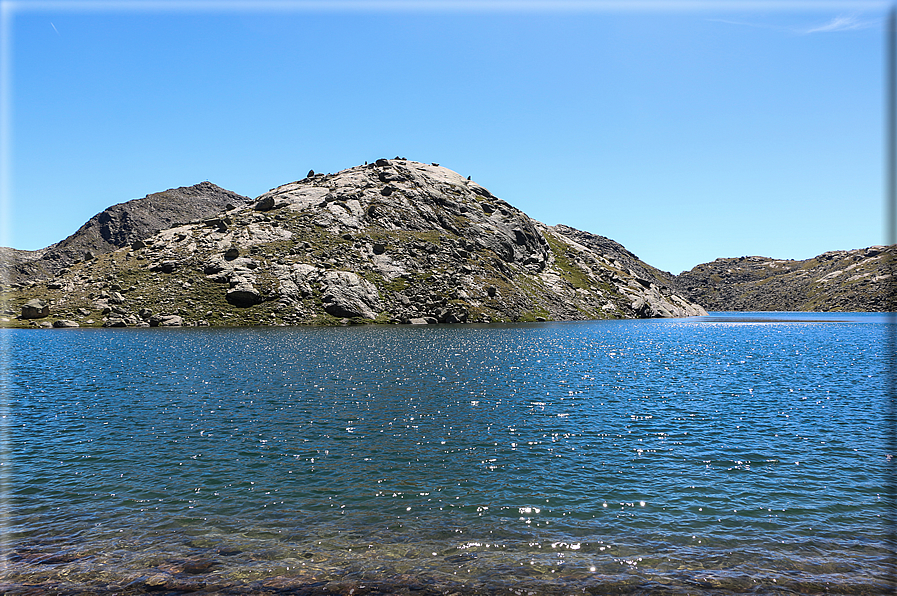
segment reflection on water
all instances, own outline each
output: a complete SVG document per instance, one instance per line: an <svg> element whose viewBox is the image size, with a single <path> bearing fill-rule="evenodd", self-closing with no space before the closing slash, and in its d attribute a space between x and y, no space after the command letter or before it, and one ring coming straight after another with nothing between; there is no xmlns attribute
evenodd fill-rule
<svg viewBox="0 0 897 596"><path fill-rule="evenodd" d="M226 590L413 591L420 593L514 590L548 593L661 590L677 593L772 591L883 593L893 569L888 540L886 401L883 321L842 313L820 323L778 313L778 320L744 326L751 317L517 325L307 329L7 331L14 357L9 402L13 477L8 503L7 593L29 593L29 584L61 593Z"/></svg>

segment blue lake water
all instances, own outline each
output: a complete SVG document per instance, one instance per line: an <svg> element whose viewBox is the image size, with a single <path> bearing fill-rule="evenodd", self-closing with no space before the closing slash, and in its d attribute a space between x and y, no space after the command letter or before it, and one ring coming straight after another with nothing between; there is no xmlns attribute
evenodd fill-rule
<svg viewBox="0 0 897 596"><path fill-rule="evenodd" d="M714 313L693 319L490 325L319 328L4 330L4 434L2 512L3 594L260 593L570 594L575 593L776 593L887 594L894 575L890 450L893 413L888 399L887 316L874 314Z"/></svg>

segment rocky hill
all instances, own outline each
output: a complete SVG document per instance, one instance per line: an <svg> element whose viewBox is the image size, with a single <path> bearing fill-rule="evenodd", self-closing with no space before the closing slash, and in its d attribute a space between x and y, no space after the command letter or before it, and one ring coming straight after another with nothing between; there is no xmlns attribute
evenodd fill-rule
<svg viewBox="0 0 897 596"><path fill-rule="evenodd" d="M135 241L177 224L218 213L230 205L236 206L246 204L250 199L205 181L197 185L166 190L112 206L94 216L73 234L60 242L38 251L24 251L0 247L0 263L3 267L3 278L11 283L34 279L53 277L59 270L72 264L128 245Z"/></svg>
<svg viewBox="0 0 897 596"><path fill-rule="evenodd" d="M756 256L718 259L710 263L702 264L673 278L670 285L678 288L682 295L712 311L895 311L892 265L897 254L897 247L874 246L863 249L827 252L811 259L799 261L774 259Z"/></svg>
<svg viewBox="0 0 897 596"><path fill-rule="evenodd" d="M110 326L339 324L349 322L411 323L445 323L690 316L706 312L678 295L659 273L613 241L565 226L550 227L532 219L475 182L445 168L396 158L350 168L335 174L315 175L272 189L249 204L236 203L151 234L114 236L129 245L109 252L97 252L56 271L51 279L21 281L3 289L6 325Z"/></svg>

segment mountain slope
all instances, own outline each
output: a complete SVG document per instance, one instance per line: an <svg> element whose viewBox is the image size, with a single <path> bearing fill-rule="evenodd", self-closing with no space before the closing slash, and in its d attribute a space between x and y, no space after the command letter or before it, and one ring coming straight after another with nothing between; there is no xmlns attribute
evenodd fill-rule
<svg viewBox="0 0 897 596"><path fill-rule="evenodd" d="M253 205L235 206L212 216L169 228L125 247L70 266L53 279L28 287L18 284L5 295L15 315L30 298L49 302L49 319L70 319L75 323L113 326L185 324L214 325L286 324L337 324L343 321L434 323L589 319L700 315L705 311L681 298L654 270L614 243L614 251L603 253L607 239L563 226L550 227L534 220L476 183L445 168L399 159L383 160L330 175L316 175L278 187L260 196Z"/></svg>
<svg viewBox="0 0 897 596"><path fill-rule="evenodd" d="M73 234L60 242L38 251L21 251L5 248L0 249L0 260L5 268L6 279L11 283L25 280L52 276L61 269L95 255L110 252L176 224L217 213L225 209L228 204L242 205L251 199L205 181L193 186L174 188L112 206L95 215Z"/></svg>
<svg viewBox="0 0 897 596"><path fill-rule="evenodd" d="M894 282L892 264L897 256L897 247L874 246L869 248L846 251L830 251L808 260L779 260L757 256L719 259L698 266L673 278L673 284L684 296L712 311L894 311Z"/></svg>

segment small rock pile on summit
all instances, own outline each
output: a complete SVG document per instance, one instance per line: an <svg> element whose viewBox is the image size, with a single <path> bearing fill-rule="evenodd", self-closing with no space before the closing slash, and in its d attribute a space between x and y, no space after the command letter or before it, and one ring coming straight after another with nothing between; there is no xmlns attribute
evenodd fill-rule
<svg viewBox="0 0 897 596"><path fill-rule="evenodd" d="M236 202L213 214L130 241L128 246L62 267L51 279L16 283L5 292L9 310L21 309L30 300L41 299L50 309L45 317L85 325L125 326L338 324L347 322L412 323L444 323L702 316L706 311L677 295L669 283L669 275L652 268L611 240L565 226L548 226L534 220L476 183L446 168L396 158L355 167L333 174L315 174L271 190L249 203ZM43 312L33 304L30 313Z"/></svg>

